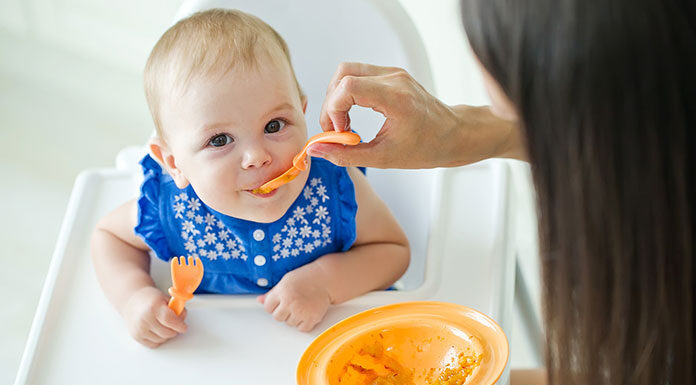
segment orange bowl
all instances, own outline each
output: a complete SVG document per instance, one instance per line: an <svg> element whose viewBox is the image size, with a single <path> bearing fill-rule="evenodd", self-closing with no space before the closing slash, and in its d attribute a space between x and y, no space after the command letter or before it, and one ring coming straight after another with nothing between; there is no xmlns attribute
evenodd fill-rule
<svg viewBox="0 0 696 385"><path fill-rule="evenodd" d="M300 360L297 371L297 385L340 385L399 384L426 385L449 384L486 385L495 383L501 375L507 362L509 351L507 338L498 324L485 314L460 305L442 302L423 301L401 303L377 307L349 317L329 328L315 339L306 350Z"/></svg>

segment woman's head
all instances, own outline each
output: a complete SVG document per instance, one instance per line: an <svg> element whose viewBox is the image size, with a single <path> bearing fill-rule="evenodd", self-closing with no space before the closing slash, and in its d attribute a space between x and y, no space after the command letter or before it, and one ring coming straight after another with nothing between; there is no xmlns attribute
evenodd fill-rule
<svg viewBox="0 0 696 385"><path fill-rule="evenodd" d="M695 383L694 302L696 298L696 236L695 190L696 176L696 10L693 0L462 0L462 14L469 41L478 59L512 103L524 129L538 196L547 337L547 361L553 383L629 383L636 384Z"/></svg>

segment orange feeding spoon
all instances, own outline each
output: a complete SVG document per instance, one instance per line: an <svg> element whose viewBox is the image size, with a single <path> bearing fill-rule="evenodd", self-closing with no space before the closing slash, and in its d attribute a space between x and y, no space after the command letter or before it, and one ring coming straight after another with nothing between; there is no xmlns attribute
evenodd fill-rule
<svg viewBox="0 0 696 385"><path fill-rule="evenodd" d="M342 132L331 131L318 134L310 138L300 153L295 156L293 160L293 166L281 175L257 188L252 190L253 193L262 194L267 194L281 186L289 182L307 168L306 156L308 147L313 144L322 142L327 143L335 143L347 145L355 145L359 143L361 139L359 135L353 132Z"/></svg>
<svg viewBox="0 0 696 385"><path fill-rule="evenodd" d="M168 291L171 296L168 306L179 316L183 310L185 303L193 297L193 293L199 285L202 279L204 271L202 261L198 258L188 257L188 265L186 262L186 257L174 257L171 261L171 273L173 285Z"/></svg>

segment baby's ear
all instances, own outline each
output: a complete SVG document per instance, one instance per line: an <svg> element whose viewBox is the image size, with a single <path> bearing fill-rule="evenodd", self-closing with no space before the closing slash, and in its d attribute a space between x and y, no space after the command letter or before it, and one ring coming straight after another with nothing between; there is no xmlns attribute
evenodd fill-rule
<svg viewBox="0 0 696 385"><path fill-rule="evenodd" d="M177 167L175 158L165 142L160 138L156 137L149 140L149 148L151 153L156 159L165 169L172 178L179 189L187 188L189 182L183 174Z"/></svg>

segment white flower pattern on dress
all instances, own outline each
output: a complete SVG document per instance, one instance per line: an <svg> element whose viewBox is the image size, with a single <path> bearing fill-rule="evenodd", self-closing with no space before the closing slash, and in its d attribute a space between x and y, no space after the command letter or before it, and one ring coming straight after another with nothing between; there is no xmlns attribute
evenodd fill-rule
<svg viewBox="0 0 696 385"><path fill-rule="evenodd" d="M271 235L268 239L272 242L272 255L270 259L274 262L283 259L311 253L317 249L332 243L332 232L330 227L331 217L329 209L323 203L330 199L327 193L327 189L320 178L312 178L303 190L301 197L295 203L291 213L282 225L280 231ZM174 196L173 209L181 227L181 235L185 249L190 257L202 257L211 260L240 260L245 261L249 260L243 241L220 220L213 215L199 199L183 192Z"/></svg>
<svg viewBox="0 0 696 385"><path fill-rule="evenodd" d="M194 212L200 209L201 204L199 199L195 198L191 198L188 202L188 209Z"/></svg>
<svg viewBox="0 0 696 385"><path fill-rule="evenodd" d="M182 214L181 214L185 209L185 205L181 202L176 202L173 208L175 212L175 218L179 218L179 219L183 218Z"/></svg>
<svg viewBox="0 0 696 385"><path fill-rule="evenodd" d="M287 219L280 233L274 234L272 238L274 245L273 249L274 253L280 252L280 258L296 257L300 255L313 252L316 248L323 247L331 243L331 231L328 225L332 219L326 206L319 206L319 197L323 203L331 198L327 195L327 190L320 178L312 178L304 189L302 195L309 205L299 205L293 209L291 217ZM271 259L276 260L277 254Z"/></svg>
<svg viewBox="0 0 696 385"><path fill-rule="evenodd" d="M182 227L182 228L186 233L191 232L195 229L193 223L187 220L183 222Z"/></svg>

